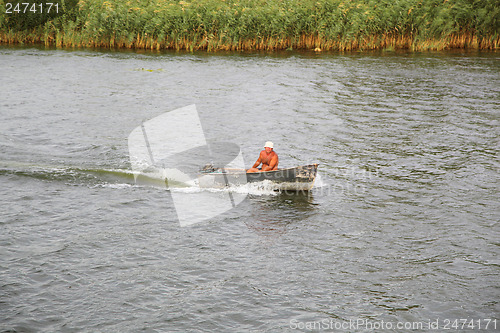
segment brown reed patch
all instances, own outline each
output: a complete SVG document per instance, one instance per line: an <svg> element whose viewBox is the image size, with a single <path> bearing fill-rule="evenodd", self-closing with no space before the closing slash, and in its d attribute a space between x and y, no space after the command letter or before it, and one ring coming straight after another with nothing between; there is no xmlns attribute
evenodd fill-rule
<svg viewBox="0 0 500 333"><path fill-rule="evenodd" d="M297 50L346 51L391 49L395 50L402 49L414 51L460 49L498 50L500 45L500 36L491 36L479 37L469 32L458 34L453 34L439 39L433 38L423 39L405 35L384 34L380 35L371 35L353 39L331 38L326 38L316 35L309 35L303 34L297 37L282 36L278 37L267 37L240 39L234 41L224 36L198 37L194 36L190 37L186 36L179 38L168 37L164 38L137 33L133 38L128 40L124 36L118 37L114 35L107 37L89 38L85 39L75 31L63 32L42 33L36 30L25 32L16 32L10 30L0 33L0 44L43 44L60 48L71 47L94 47L114 49L146 49L159 51L170 49L190 51L190 52L202 50L210 52L223 51L275 51L292 49Z"/></svg>

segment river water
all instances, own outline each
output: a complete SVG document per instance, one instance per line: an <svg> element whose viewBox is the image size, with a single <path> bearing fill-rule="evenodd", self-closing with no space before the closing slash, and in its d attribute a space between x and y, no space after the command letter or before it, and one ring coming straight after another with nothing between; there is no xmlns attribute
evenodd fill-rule
<svg viewBox="0 0 500 333"><path fill-rule="evenodd" d="M324 53L230 54L147 53L0 47L0 199L0 332L256 332L337 331L341 332L458 331L500 329L500 241L500 56L495 52L375 53L329 54ZM136 185L132 176L127 137L144 120L195 103L206 139L239 145L246 167L252 166L266 140L273 141L282 167L319 163L319 176L311 193L276 193L263 187L242 190L246 198L231 210L187 227L180 226L171 191L159 186Z"/></svg>

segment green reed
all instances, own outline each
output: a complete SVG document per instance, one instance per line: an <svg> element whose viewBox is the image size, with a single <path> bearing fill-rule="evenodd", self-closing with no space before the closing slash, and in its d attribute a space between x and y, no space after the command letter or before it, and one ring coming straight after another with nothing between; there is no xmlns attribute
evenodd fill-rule
<svg viewBox="0 0 500 333"><path fill-rule="evenodd" d="M415 50L457 48L498 49L500 42L500 9L496 0L269 0L202 0L192 1L148 0L58 0L65 9L60 15L33 18L29 20L22 14L6 14L4 9L0 14L0 43L42 43L64 47L98 47L121 48L208 50L268 50L291 49L340 50L375 49L397 49L401 48ZM3 9L7 1L0 0Z"/></svg>

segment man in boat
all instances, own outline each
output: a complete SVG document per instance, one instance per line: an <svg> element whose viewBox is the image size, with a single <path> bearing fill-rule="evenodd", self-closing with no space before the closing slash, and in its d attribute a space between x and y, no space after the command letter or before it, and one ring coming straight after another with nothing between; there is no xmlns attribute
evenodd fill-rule
<svg viewBox="0 0 500 333"><path fill-rule="evenodd" d="M273 150L273 143L269 141L265 143L264 150L261 151L258 159L253 166L253 167L247 170L248 173L253 172L269 171L278 169L278 156ZM262 168L257 167L262 163Z"/></svg>

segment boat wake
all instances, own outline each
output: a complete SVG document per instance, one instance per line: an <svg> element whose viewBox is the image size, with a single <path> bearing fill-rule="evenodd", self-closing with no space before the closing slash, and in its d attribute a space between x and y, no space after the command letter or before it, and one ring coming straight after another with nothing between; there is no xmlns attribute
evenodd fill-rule
<svg viewBox="0 0 500 333"><path fill-rule="evenodd" d="M277 195L280 193L275 190L275 185L271 181L265 180L261 182L241 184L238 185L234 184L221 188L200 187L196 184L192 186L188 187L176 187L169 189L172 191L182 193L199 193L203 192L218 193L230 193L241 194L258 195L256 196L265 195Z"/></svg>
<svg viewBox="0 0 500 333"><path fill-rule="evenodd" d="M98 186L96 185L130 186L134 185L134 175L131 170L121 169L111 169L68 166L61 166L14 161L0 161L0 176L26 177L44 181L63 182L70 185L79 185Z"/></svg>
<svg viewBox="0 0 500 333"><path fill-rule="evenodd" d="M15 161L0 161L0 176L6 176L25 177L39 180L41 181L62 182L69 185L86 186L96 188L127 189L133 187L150 187L159 188L178 193L200 193L204 192L217 193L228 193L258 195L277 195L278 193L274 190L272 182L267 181L237 185L233 185L222 188L200 188L198 184L198 180L166 181L163 173L158 172L146 173L140 173L127 169L111 169L86 167L64 166L46 165Z"/></svg>

